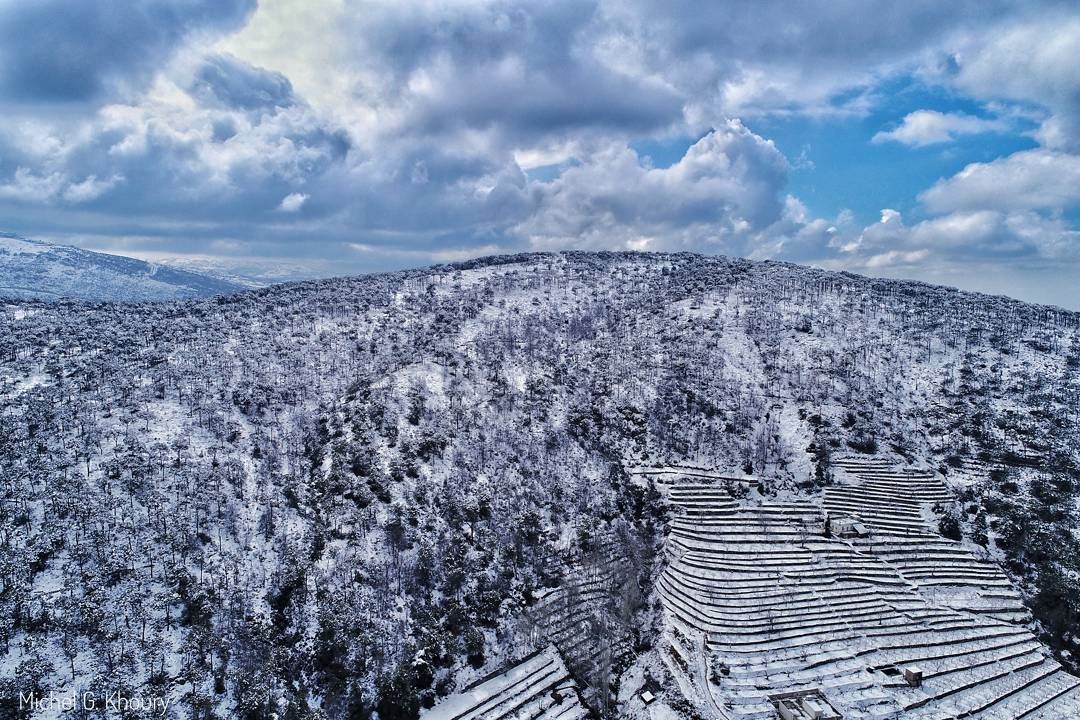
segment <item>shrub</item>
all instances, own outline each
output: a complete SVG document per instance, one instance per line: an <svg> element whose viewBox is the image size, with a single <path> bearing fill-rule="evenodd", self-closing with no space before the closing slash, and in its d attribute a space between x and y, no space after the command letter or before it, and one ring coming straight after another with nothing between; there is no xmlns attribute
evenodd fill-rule
<svg viewBox="0 0 1080 720"><path fill-rule="evenodd" d="M869 454L875 454L878 450L878 445L875 439L863 437L861 438L856 438L848 441L848 446L860 453Z"/></svg>
<svg viewBox="0 0 1080 720"><path fill-rule="evenodd" d="M959 518L955 511L950 509L939 519L939 530L940 534L947 538L958 541L962 538L960 522Z"/></svg>

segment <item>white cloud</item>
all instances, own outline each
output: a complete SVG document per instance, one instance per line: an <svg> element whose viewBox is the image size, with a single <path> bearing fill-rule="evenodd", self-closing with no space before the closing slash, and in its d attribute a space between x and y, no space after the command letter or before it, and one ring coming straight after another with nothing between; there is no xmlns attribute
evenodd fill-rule
<svg viewBox="0 0 1080 720"><path fill-rule="evenodd" d="M939 80L979 98L992 100L1001 99L1036 103L1052 112L1038 137L1050 147L1080 150L1080 73L1076 73L1076 60L1080 55L1080 15L1049 12L999 27L993 32L969 33L950 46L948 56L935 74Z"/></svg>
<svg viewBox="0 0 1080 720"><path fill-rule="evenodd" d="M34 203L45 203L55 198L65 185L66 179L60 172L54 172L47 174L36 174L28 168L20 166L15 171L11 181L0 186L0 199Z"/></svg>
<svg viewBox="0 0 1080 720"><path fill-rule="evenodd" d="M981 208L1005 210L1061 210L1080 204L1080 156L1044 149L1018 152L988 163L972 163L952 177L940 181L920 195L920 199L931 211L942 212Z"/></svg>
<svg viewBox="0 0 1080 720"><path fill-rule="evenodd" d="M784 211L783 189L787 182L788 163L772 143L754 134L737 121L731 121L693 144L679 161L667 168L644 167L636 153L624 145L614 145L564 172L550 183L536 183L531 191L536 206L528 218L512 230L536 249L576 247L639 249L723 249L729 252L746 252L748 240L780 219Z"/></svg>
<svg viewBox="0 0 1080 720"><path fill-rule="evenodd" d="M870 256L863 264L867 270L879 270L885 268L894 268L900 266L910 266L920 264L930 256L930 251L926 249L908 251L892 250Z"/></svg>
<svg viewBox="0 0 1080 720"><path fill-rule="evenodd" d="M843 211L832 221L822 218L813 218L804 204L796 197L788 194L784 199L784 208L780 219L755 234L752 243L745 254L752 259L780 258L793 261L819 261L824 255L828 254L841 233L847 229L849 219L847 211Z"/></svg>
<svg viewBox="0 0 1080 720"><path fill-rule="evenodd" d="M108 179L100 180L94 175L89 175L80 183L71 184L63 191L63 199L74 204L95 200L123 181L123 177L119 175L114 175Z"/></svg>
<svg viewBox="0 0 1080 720"><path fill-rule="evenodd" d="M283 198L279 206L279 211L291 213L297 212L302 208L309 196L303 193L293 192Z"/></svg>
<svg viewBox="0 0 1080 720"><path fill-rule="evenodd" d="M98 198L123 181L123 176L117 175L100 181L95 175L90 175L80 182L74 183L62 172L56 171L41 174L37 174L25 167L18 167L8 183L0 185L0 200L8 200L24 203L47 205L62 200L71 204L77 204L89 202Z"/></svg>
<svg viewBox="0 0 1080 720"><path fill-rule="evenodd" d="M946 113L930 110L918 110L908 114L899 126L892 130L877 132L871 140L876 143L895 142L914 147L918 147L954 141L958 136L990 132L1002 131L1006 127L1000 120L980 118L960 113Z"/></svg>
<svg viewBox="0 0 1080 720"><path fill-rule="evenodd" d="M906 224L898 211L882 210L882 221L863 228L856 238L846 241L840 249L844 263L853 268L871 268L922 262L928 267L934 262L969 262L991 258L1080 260L1079 234L1060 219L1048 218L1033 212L1003 212L991 210L958 211L923 220L913 225Z"/></svg>
<svg viewBox="0 0 1080 720"><path fill-rule="evenodd" d="M892 224L901 220L901 214L900 212L890 208L886 208L881 211L880 223L886 225Z"/></svg>

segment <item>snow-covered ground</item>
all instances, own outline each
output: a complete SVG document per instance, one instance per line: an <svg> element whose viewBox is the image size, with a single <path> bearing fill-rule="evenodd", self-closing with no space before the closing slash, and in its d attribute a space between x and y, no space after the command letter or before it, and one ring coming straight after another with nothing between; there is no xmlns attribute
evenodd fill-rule
<svg viewBox="0 0 1080 720"><path fill-rule="evenodd" d="M554 644L584 704L634 718L767 713L763 693L814 685L853 715L897 711L950 713L998 698L989 716L1062 692L1046 711L1070 699L1069 682L1046 653L1065 664L1080 650L1069 614L1053 612L1078 594L1077 474L1080 320L1075 314L923 286L722 258L570 253L297 284L203 301L138 305L6 303L0 316L0 690L14 677L51 690L116 683L168 697L174 719L212 706L219 717L287 715L309 719L375 712L388 697L408 708L437 702L538 647ZM921 706L918 689L892 688L886 665L923 660L931 694L979 682ZM832 538L823 538L824 512L837 516ZM959 542L937 535L943 517ZM841 538L856 522L868 532Z"/></svg>
<svg viewBox="0 0 1080 720"><path fill-rule="evenodd" d="M817 689L846 718L941 717L1019 718L1080 716L1080 680L1064 672L1025 626L1030 619L1014 587L995 564L975 559L964 547L940 537L921 511L950 498L945 486L934 474L899 466L895 460L837 460L842 484L826 488L822 502L746 504L731 497L716 484L684 483L668 487L668 498L677 510L667 548L668 563L656 588L664 604L667 627L657 653L680 689L675 702L686 696L716 700L699 704L699 712L716 718L770 718L774 712L770 698L794 691ZM921 684L907 683L903 672L921 670Z"/></svg>

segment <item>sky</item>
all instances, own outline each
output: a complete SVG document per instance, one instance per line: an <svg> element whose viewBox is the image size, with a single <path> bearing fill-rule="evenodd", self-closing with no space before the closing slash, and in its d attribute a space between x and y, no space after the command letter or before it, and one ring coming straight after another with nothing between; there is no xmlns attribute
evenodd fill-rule
<svg viewBox="0 0 1080 720"><path fill-rule="evenodd" d="M568 249L689 251L783 260L880 276L912 278L1080 309L1080 10L1075 2L837 0L832 2L543 1L161 0L0 0L0 231L193 267L268 277L331 276L446 262L495 253Z"/></svg>

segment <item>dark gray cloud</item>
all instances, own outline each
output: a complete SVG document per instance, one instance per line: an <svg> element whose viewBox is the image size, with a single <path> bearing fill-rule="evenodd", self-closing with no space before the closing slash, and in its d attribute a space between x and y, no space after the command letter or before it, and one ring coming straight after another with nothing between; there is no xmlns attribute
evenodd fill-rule
<svg viewBox="0 0 1080 720"><path fill-rule="evenodd" d="M289 106L296 101L291 83L285 75L253 66L227 54L216 54L206 58L196 72L190 90L201 99L213 103L220 103L226 107L247 110L253 110Z"/></svg>
<svg viewBox="0 0 1080 720"><path fill-rule="evenodd" d="M357 86L358 99L409 107L401 128L406 132L441 133L467 128L499 131L509 143L589 129L628 133L646 133L667 127L682 119L682 97L660 80L628 72L603 61L594 42L605 20L599 3L561 0L546 3L430 4L402 3L376 6L356 15L349 36L355 40L356 62L369 71L369 80Z"/></svg>
<svg viewBox="0 0 1080 720"><path fill-rule="evenodd" d="M971 21L986 24L1016 10L1016 4L1005 0L959 0L950 3L922 0L897 3L886 0L838 0L827 3L793 3L782 0L758 0L750 9L737 0L701 4L690 0L671 0L662 4L642 1L623 3L638 19L657 51L684 58L698 52L731 60L793 64L811 60L818 66L839 66L851 72L853 57L874 64L909 55L914 47L932 47L942 36L956 31Z"/></svg>
<svg viewBox="0 0 1080 720"><path fill-rule="evenodd" d="M783 0L762 0L748 4L734 0L706 3L681 0L660 3L634 0L612 3L612 14L622 22L612 27L634 28L632 35L646 66L658 69L668 84L683 94L692 111L714 121L716 114L738 114L864 112L878 81L892 73L911 70L923 64L927 55L972 39L979 44L1024 17L1051 15L1070 4L1061 0L1035 1L1021 5L1007 0L957 0L945 3L927 0L898 3L887 0L841 0L825 3L794 3Z"/></svg>
<svg viewBox="0 0 1080 720"><path fill-rule="evenodd" d="M200 31L229 31L239 27L255 7L255 0L103 0L82 1L48 0L6 0L0 4L0 97L20 102L88 101L102 97L110 91L143 82L193 33Z"/></svg>

